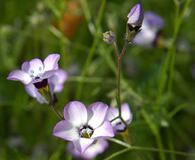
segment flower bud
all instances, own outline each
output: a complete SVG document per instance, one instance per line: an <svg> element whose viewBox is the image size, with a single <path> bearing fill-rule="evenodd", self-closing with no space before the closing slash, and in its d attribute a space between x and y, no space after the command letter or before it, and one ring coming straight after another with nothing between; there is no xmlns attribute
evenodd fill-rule
<svg viewBox="0 0 195 160"><path fill-rule="evenodd" d="M129 42L133 41L132 40L138 32L139 32L142 25L143 20L144 16L144 12L140 3L139 3L135 5L130 11L127 17L128 17L127 26L126 36L126 40Z"/></svg>
<svg viewBox="0 0 195 160"><path fill-rule="evenodd" d="M115 35L112 31L105 31L107 32L103 33L103 39L105 42L109 44L113 44L115 41L116 40Z"/></svg>
<svg viewBox="0 0 195 160"><path fill-rule="evenodd" d="M128 21L127 24L130 31L134 30L138 31L140 28L142 24L144 16L144 12L140 3L139 3L135 5L130 11L127 17L128 17Z"/></svg>

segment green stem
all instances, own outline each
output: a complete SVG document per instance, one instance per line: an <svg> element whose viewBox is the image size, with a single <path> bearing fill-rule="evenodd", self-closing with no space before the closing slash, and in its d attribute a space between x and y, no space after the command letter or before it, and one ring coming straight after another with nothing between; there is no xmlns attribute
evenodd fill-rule
<svg viewBox="0 0 195 160"><path fill-rule="evenodd" d="M155 137L157 145L160 151L159 154L161 160L165 160L166 159L165 155L162 151L164 147L163 146L162 140L161 139L160 134L157 127L148 114L143 108L141 112L142 114L142 115L146 121L146 122L150 128L152 132Z"/></svg>
<svg viewBox="0 0 195 160"><path fill-rule="evenodd" d="M182 24L183 18L190 4L191 0L186 0L186 2L184 6L184 8L180 15L179 14L179 7L178 5L180 4L175 3L176 5L176 16L177 16L175 21L174 30L171 42L169 47L168 50L165 60L162 66L159 83L159 91L157 99L157 103L158 105L160 101L162 96L163 92L165 89L166 82L168 82L168 92L170 93L172 89L172 84L174 72L175 56L176 52L175 49L175 45L178 34ZM169 77L168 79L167 73L169 73Z"/></svg>
<svg viewBox="0 0 195 160"><path fill-rule="evenodd" d="M64 118L62 114L57 110L55 105L57 101L57 98L55 94L53 94L52 96L51 94L51 99L50 104L51 108L56 115L62 120L64 120Z"/></svg>
<svg viewBox="0 0 195 160"><path fill-rule="evenodd" d="M75 76L68 76L70 77L66 80L69 82L75 82L90 83L102 83L103 82L107 84L115 84L115 81L111 78L96 77L89 77L91 78L87 77Z"/></svg>
<svg viewBox="0 0 195 160"><path fill-rule="evenodd" d="M195 157L195 153L188 153L179 151L175 151L163 149L159 149L150 147L132 146L124 142L114 138L110 138L112 139L109 139L109 141L113 142L122 146L126 147L126 148L115 153L105 159L105 160L109 160L115 158L115 157L120 155L126 152L135 150L136 151L141 151L156 152L161 152L169 154L179 155L182 156L186 156Z"/></svg>
<svg viewBox="0 0 195 160"><path fill-rule="evenodd" d="M96 32L94 38L93 43L90 49L87 59L83 68L81 74L82 77L86 75L88 67L92 60L93 56L95 52L96 47L99 41L99 36L100 24L103 16L103 12L105 8L106 2L106 0L102 0L101 7L100 7L96 23ZM79 99L81 95L81 92L83 87L83 83L79 83L77 89L76 94L76 98Z"/></svg>
<svg viewBox="0 0 195 160"><path fill-rule="evenodd" d="M113 44L114 50L115 50L115 54L116 58L118 58L120 54L119 51L118 46L116 42L116 40Z"/></svg>
<svg viewBox="0 0 195 160"><path fill-rule="evenodd" d="M172 132L171 134L170 130L167 130L168 144L169 147L171 151L174 151L174 147L172 137ZM176 160L176 158L174 154L172 152L171 154L170 157L171 155L171 160Z"/></svg>
<svg viewBox="0 0 195 160"><path fill-rule="evenodd" d="M136 93L130 85L129 83L129 79L128 82L122 75L121 73L121 86L122 84L123 88L126 88L126 92L128 93L128 96L134 97L132 98L136 100L134 101L138 104L136 105L142 106L140 105L144 103L144 102L142 97ZM113 59L112 59L110 54L104 54L100 52L100 56L102 56L102 57L107 64L108 66L115 75L116 75L117 68L115 63Z"/></svg>
<svg viewBox="0 0 195 160"><path fill-rule="evenodd" d="M88 4L86 0L80 0L82 9L86 20L87 20L89 30L93 35L95 31L95 27L93 23L92 22L92 18L89 8Z"/></svg>
<svg viewBox="0 0 195 160"><path fill-rule="evenodd" d="M110 156L103 160L109 160L114 158L124 153L129 151L129 148L124 148L126 149L121 150L117 152L116 152Z"/></svg>
<svg viewBox="0 0 195 160"><path fill-rule="evenodd" d="M165 155L163 151L163 147L164 149L163 145L159 131L158 134L155 135L155 140L156 138L157 145L160 151L159 154L161 160L165 160L166 159Z"/></svg>
<svg viewBox="0 0 195 160"><path fill-rule="evenodd" d="M179 31L180 30L183 19L186 12L189 7L191 0L186 0L186 2L184 6L184 8L182 12L178 17L179 18L176 18L175 26L173 36L173 40L169 49L169 52L168 52L170 55L170 66L169 71L170 69L170 74L168 82L168 90L170 93L172 89L172 85L174 73L175 55L176 53L175 48L175 44Z"/></svg>
<svg viewBox="0 0 195 160"><path fill-rule="evenodd" d="M53 105L51 105L51 108L56 115L62 120L64 120L64 119L60 112L55 109L57 108Z"/></svg>
<svg viewBox="0 0 195 160"><path fill-rule="evenodd" d="M120 83L121 69L121 60L120 55L117 59L117 73L116 77L117 81L117 105L119 109L119 117L121 117L121 101L120 92L121 88Z"/></svg>
<svg viewBox="0 0 195 160"><path fill-rule="evenodd" d="M115 49L116 54L115 52L116 56L117 54L117 73L116 77L117 81L117 103L119 110L119 116L124 123L123 117L122 119L121 114L121 70L122 60L125 54L127 46L128 46L128 42L126 39L122 50L120 54L118 50L119 49ZM118 48L116 43L113 43L116 45L113 45L117 47L115 48Z"/></svg>

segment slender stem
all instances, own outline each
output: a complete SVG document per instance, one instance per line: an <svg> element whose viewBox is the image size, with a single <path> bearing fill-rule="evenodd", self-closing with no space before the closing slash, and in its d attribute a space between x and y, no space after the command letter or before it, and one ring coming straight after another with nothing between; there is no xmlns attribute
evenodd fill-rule
<svg viewBox="0 0 195 160"><path fill-rule="evenodd" d="M113 159L113 158L118 156L124 153L129 151L129 148L124 148L126 149L121 150L117 152L116 152L110 156L103 160L108 160Z"/></svg>
<svg viewBox="0 0 195 160"><path fill-rule="evenodd" d="M114 120L121 118L118 116L109 121L111 122L116 121Z"/></svg>
<svg viewBox="0 0 195 160"><path fill-rule="evenodd" d="M128 43L128 42L126 39L122 50L120 54L119 53L118 48L116 43L114 43L114 45L116 49L115 48L115 53L117 57L117 72L116 76L117 82L117 103L119 110L119 116L123 122L124 122L124 121L121 116L121 81L120 83L121 79L121 70L122 60L125 54Z"/></svg>
<svg viewBox="0 0 195 160"><path fill-rule="evenodd" d="M82 9L85 17L88 24L88 27L91 33L94 34L95 30L95 27L93 23L92 22L92 17L89 9L88 2L85 0L80 0Z"/></svg>
<svg viewBox="0 0 195 160"><path fill-rule="evenodd" d="M71 82L75 82L90 83L102 83L103 82L107 84L115 84L115 80L111 79L113 78L109 78L95 77L89 77L75 76L69 76L68 80L66 81Z"/></svg>
<svg viewBox="0 0 195 160"><path fill-rule="evenodd" d="M107 139L110 141L125 147L127 147L125 148L129 150L127 151L134 150L144 151L157 152L161 152L171 154L185 156L190 156L195 157L195 153L188 153L180 151L176 151L164 149L159 149L151 147L134 146L132 146L120 140L113 138L109 138L111 139ZM112 156L112 158L115 158L111 155L110 157ZM120 152L123 150L119 151ZM117 156L119 155L118 153ZM122 153L124 153L123 151Z"/></svg>
<svg viewBox="0 0 195 160"><path fill-rule="evenodd" d="M119 117L121 117L121 101L120 92L121 88L120 84L120 80L121 76L120 78L121 74L121 60L120 55L117 59L117 78L116 76L117 80L117 103L119 110Z"/></svg>
<svg viewBox="0 0 195 160"><path fill-rule="evenodd" d="M163 151L164 150L163 147L164 149L163 144L161 138L161 136L159 132L157 132L159 133L155 135L155 140L156 138L157 145L160 151L159 150L159 155L161 160L165 160L166 158L166 157Z"/></svg>
<svg viewBox="0 0 195 160"><path fill-rule="evenodd" d="M106 0L102 0L101 3L101 4L98 14L96 24L96 31L94 37L93 43L91 47L88 55L84 66L82 70L81 75L82 77L86 75L88 68L88 67L90 64L92 60L93 56L95 52L96 47L98 43L99 39L100 26L103 15L104 10L106 5ZM76 98L78 99L80 98L83 87L83 83L79 83L76 91Z"/></svg>
<svg viewBox="0 0 195 160"><path fill-rule="evenodd" d="M57 108L53 105L51 105L51 107L55 114L62 120L64 120L64 119L60 112L55 109Z"/></svg>
<svg viewBox="0 0 195 160"><path fill-rule="evenodd" d="M108 140L115 143L125 147L128 148L132 147L130 144L126 143L125 142L115 138L109 138Z"/></svg>
<svg viewBox="0 0 195 160"><path fill-rule="evenodd" d="M174 146L172 138L172 134L169 129L168 131L167 129L167 135L168 139L167 142L168 140L168 145L171 151L174 151ZM174 154L172 153L170 156L171 160L176 160L176 158Z"/></svg>
<svg viewBox="0 0 195 160"><path fill-rule="evenodd" d="M118 58L120 54L119 51L118 46L116 42L116 40L113 44L114 50L115 50L115 54L116 58Z"/></svg>
<svg viewBox="0 0 195 160"><path fill-rule="evenodd" d="M184 7L184 8L181 13L176 20L175 25L173 36L173 41L171 46L170 47L169 53L170 55L170 66L169 71L170 69L170 74L168 82L168 90L170 93L172 89L172 85L174 73L175 55L176 53L175 49L175 45L174 45L178 34L181 27L182 22L186 12L189 7L189 6L191 2L191 0L186 0Z"/></svg>
<svg viewBox="0 0 195 160"><path fill-rule="evenodd" d="M155 137L157 145L160 151L159 154L159 156L161 160L165 160L166 158L163 152L160 152L163 150L163 146L159 131L156 125L145 110L143 108L142 110L142 115L146 121L146 122L150 128L152 132Z"/></svg>
<svg viewBox="0 0 195 160"><path fill-rule="evenodd" d="M184 7L184 8L181 13L182 14L177 13L179 12L179 8L178 3L174 3L176 4L176 16L177 16L175 21L174 30L172 37L172 39L169 47L168 50L165 60L162 66L159 83L159 91L157 99L157 103L158 105L162 97L163 91L164 91L166 86L166 81L168 84L168 92L170 93L172 89L172 82L174 77L174 73L175 55L176 51L175 49L175 45L179 31L181 27L182 22L185 14L191 2L191 0L186 0ZM167 72L169 72L169 77L168 79Z"/></svg>
<svg viewBox="0 0 195 160"><path fill-rule="evenodd" d="M127 47L129 43L127 39L125 39L125 41L122 51L120 55L121 59L124 57Z"/></svg>

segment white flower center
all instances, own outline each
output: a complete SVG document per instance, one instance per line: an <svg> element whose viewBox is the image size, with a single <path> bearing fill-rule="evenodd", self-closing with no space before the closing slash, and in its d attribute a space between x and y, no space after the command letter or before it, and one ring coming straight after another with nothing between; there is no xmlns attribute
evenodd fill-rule
<svg viewBox="0 0 195 160"><path fill-rule="evenodd" d="M83 138L90 138L92 135L94 131L92 127L88 126L84 126L80 129L79 130L79 135Z"/></svg>
<svg viewBox="0 0 195 160"><path fill-rule="evenodd" d="M32 78L36 80L37 79L41 77L44 72L44 71L43 67L39 66L38 68L32 69L29 70L29 74L31 77Z"/></svg>

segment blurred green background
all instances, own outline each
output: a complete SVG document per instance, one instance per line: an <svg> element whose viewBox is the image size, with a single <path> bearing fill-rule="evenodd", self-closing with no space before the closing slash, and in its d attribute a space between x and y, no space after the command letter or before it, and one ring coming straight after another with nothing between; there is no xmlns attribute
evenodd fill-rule
<svg viewBox="0 0 195 160"><path fill-rule="evenodd" d="M23 159L42 160L48 159L53 160L61 159L68 160L73 158L66 152L65 141L52 136L52 130L58 119L47 105L41 105L27 95L21 83L5 80L11 70L19 68L24 60L29 60L35 57L45 58L50 53L61 53L60 66L69 73L69 78L65 83L63 92L58 94L58 109L63 111L63 105L72 100L80 100L88 105L95 101L102 101L108 104L114 104L116 87L115 80L116 63L112 46L105 44L102 40L102 33L108 30L116 32L119 47L122 48L126 26L127 16L130 9L137 1L133 0L46 0L39 1L12 0L0 0L0 122L0 160L19 160ZM165 19L165 25L162 35L165 41L169 41L171 46L155 48L144 48L130 44L123 61L122 78L122 101L130 104L133 115L133 121L129 127L129 137L132 145L146 147L191 153L195 153L195 82L195 34L194 30L195 22L195 4L193 0L186 6L189 0L149 0L141 2L145 11L154 11ZM195 160L194 156L182 156L160 152L155 152L139 150L131 150L112 159L123 158L137 160ZM95 159L103 159L125 148L110 141L110 145L106 152ZM122 135L117 137L122 140ZM174 33L178 28L178 34Z"/></svg>

